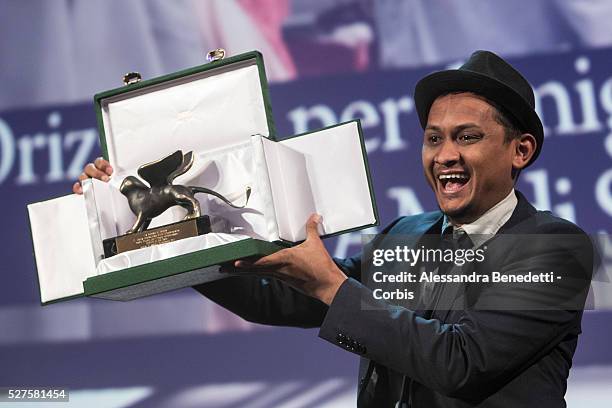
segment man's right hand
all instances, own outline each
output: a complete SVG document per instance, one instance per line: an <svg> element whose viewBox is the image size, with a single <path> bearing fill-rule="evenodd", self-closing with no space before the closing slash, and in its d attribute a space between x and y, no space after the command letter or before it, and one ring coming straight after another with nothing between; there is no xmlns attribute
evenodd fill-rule
<svg viewBox="0 0 612 408"><path fill-rule="evenodd" d="M88 163L84 168L82 173L78 178L79 181L75 182L72 189L74 193L78 194L82 194L82 190L81 181L82 181L88 178L95 178L104 181L109 181L111 176L113 172L113 169L109 162L102 158L103 157L99 157L92 163Z"/></svg>

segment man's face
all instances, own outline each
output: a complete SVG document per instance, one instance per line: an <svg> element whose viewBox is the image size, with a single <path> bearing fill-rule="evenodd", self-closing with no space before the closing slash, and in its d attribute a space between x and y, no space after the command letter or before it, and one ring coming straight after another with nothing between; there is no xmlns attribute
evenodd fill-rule
<svg viewBox="0 0 612 408"><path fill-rule="evenodd" d="M513 185L511 174L513 157L515 152L515 141L504 143L504 129L494 118L494 108L484 100L470 93L443 95L434 101L430 110L422 148L422 158L425 175L436 196L439 207L453 222L461 224L474 221L509 193Z"/></svg>

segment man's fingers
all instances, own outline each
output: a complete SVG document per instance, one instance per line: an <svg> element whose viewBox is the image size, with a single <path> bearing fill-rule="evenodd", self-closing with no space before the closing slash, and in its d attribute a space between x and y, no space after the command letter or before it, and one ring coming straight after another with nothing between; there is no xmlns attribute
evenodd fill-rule
<svg viewBox="0 0 612 408"><path fill-rule="evenodd" d="M72 191L76 194L82 194L82 187L81 182L88 178L93 178L108 182L113 172L113 169L109 162L102 158L103 157L98 157L93 163L89 163L84 167L83 171L78 178L78 182L73 184Z"/></svg>
<svg viewBox="0 0 612 408"><path fill-rule="evenodd" d="M93 163L89 163L89 164L85 166L84 171L85 174L89 177L98 179L103 181L107 181L109 180L109 176L104 172L98 169Z"/></svg>
<svg viewBox="0 0 612 408"><path fill-rule="evenodd" d="M309 218L306 224L306 235L307 240L310 239L320 239L318 230L318 226L321 222L322 221L322 217L318 214L312 214Z"/></svg>
<svg viewBox="0 0 612 408"><path fill-rule="evenodd" d="M234 263L234 267L241 269L245 269L251 266L251 262L246 261L242 260L236 260Z"/></svg>
<svg viewBox="0 0 612 408"><path fill-rule="evenodd" d="M288 262L290 255L289 249L284 249L282 250L267 256L260 258L255 261L239 260L234 263L235 267L243 269L249 268L254 269L261 269L276 268L280 267L284 265Z"/></svg>
<svg viewBox="0 0 612 408"><path fill-rule="evenodd" d="M72 189L75 194L81 194L83 193L81 184L79 183L81 182L75 182L72 187Z"/></svg>
<svg viewBox="0 0 612 408"><path fill-rule="evenodd" d="M110 176L113 172L113 169L109 162L102 158L103 157L97 157L94 162L94 166L99 170Z"/></svg>
<svg viewBox="0 0 612 408"><path fill-rule="evenodd" d="M232 271L237 272L243 275L265 277L280 277L279 268L269 266L265 267L261 266L255 266L252 262L242 260L234 261L234 267Z"/></svg>

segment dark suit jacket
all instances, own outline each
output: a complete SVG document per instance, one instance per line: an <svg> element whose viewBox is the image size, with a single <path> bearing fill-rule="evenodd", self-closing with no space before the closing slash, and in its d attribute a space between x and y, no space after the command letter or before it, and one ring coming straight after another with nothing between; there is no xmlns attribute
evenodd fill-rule
<svg viewBox="0 0 612 408"><path fill-rule="evenodd" d="M478 266L484 271L499 267L503 274L553 272L562 278L556 284L486 285L443 285L452 301L443 308L426 312L403 308L373 299L371 289L361 284L362 257L358 256L337 262L349 277L341 287L330 306L305 296L278 280L251 277L235 277L198 286L197 290L214 301L250 321L267 324L309 327L321 326L319 336L361 356L358 405L364 407L394 406L401 380L406 377L406 395L412 407L563 407L566 382L580 329L582 311L592 272L592 246L587 236L576 226L547 212L536 211L521 194L517 193L519 202L510 219L488 244L488 256L495 265L485 264ZM407 234L418 237L424 234L440 234L443 214L435 212L398 219L384 230L384 234ZM534 239L525 239L525 234L533 235ZM569 239L558 239L563 234Z"/></svg>

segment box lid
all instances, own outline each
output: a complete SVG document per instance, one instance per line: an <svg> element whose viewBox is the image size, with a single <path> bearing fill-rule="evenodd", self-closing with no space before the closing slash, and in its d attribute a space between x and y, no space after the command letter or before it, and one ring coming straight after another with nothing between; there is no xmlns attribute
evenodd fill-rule
<svg viewBox="0 0 612 408"><path fill-rule="evenodd" d="M118 176L134 173L139 166L166 156L170 152L180 150L200 153L219 149L246 141L256 133L275 140L275 131L273 122L267 82L262 56L259 52L253 51L170 74L132 84L97 94L94 98L103 155L110 162Z"/></svg>

